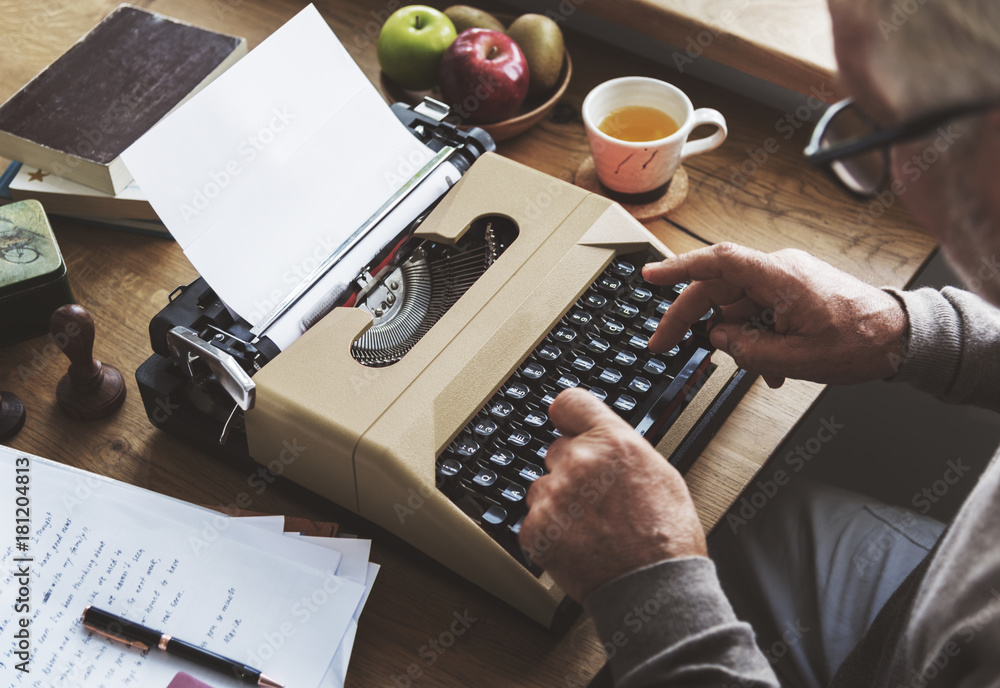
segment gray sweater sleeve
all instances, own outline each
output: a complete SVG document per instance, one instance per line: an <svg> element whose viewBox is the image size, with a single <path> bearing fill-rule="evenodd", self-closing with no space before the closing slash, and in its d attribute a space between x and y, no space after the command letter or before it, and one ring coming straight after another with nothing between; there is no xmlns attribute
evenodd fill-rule
<svg viewBox="0 0 1000 688"><path fill-rule="evenodd" d="M971 404L1000 411L1000 311L972 293L947 286L941 292L928 288L912 291L887 290L901 302L908 315L909 327L908 343L901 358L893 363L898 371L891 381L906 382L947 402Z"/></svg>
<svg viewBox="0 0 1000 688"><path fill-rule="evenodd" d="M704 557L688 557L660 562L628 573L603 585L588 596L584 606L594 619L598 634L608 653L616 688L679 686L687 688L737 686L744 688L778 688L779 684L765 657L755 644L753 631L748 624L738 621L720 586L712 561Z"/></svg>

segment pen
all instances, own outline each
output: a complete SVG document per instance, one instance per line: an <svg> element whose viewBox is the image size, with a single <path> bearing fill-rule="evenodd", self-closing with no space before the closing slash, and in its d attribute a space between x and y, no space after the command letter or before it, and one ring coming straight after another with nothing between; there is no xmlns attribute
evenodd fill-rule
<svg viewBox="0 0 1000 688"><path fill-rule="evenodd" d="M82 616L82 623L89 630L114 640L145 650L155 647L161 650L187 659L206 668L232 675L241 682L270 688L283 688L283 684L246 665L159 632L97 608L87 605Z"/></svg>

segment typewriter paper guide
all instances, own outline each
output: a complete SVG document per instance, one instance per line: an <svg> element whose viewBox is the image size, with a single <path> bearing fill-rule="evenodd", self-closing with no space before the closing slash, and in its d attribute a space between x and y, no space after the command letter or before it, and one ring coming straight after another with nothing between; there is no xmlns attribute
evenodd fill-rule
<svg viewBox="0 0 1000 688"><path fill-rule="evenodd" d="M329 255L432 155L398 120L311 4L213 83L146 134L122 156L157 213L197 269L230 308L255 325L321 261Z"/></svg>

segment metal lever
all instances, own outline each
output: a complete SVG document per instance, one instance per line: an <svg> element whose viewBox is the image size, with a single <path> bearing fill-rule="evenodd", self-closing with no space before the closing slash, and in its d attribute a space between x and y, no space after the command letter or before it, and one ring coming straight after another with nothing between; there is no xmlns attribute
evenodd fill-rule
<svg viewBox="0 0 1000 688"><path fill-rule="evenodd" d="M252 379L230 354L220 350L202 339L194 330L183 326L176 326L166 333L166 341L175 362L193 379L197 376L194 364L200 362L207 366L221 386L232 398L239 408L245 411L253 408L255 401L255 384Z"/></svg>

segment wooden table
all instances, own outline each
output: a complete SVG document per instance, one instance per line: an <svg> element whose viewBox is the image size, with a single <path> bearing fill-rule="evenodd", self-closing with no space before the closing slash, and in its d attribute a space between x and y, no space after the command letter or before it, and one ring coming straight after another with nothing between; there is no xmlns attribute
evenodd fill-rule
<svg viewBox="0 0 1000 688"><path fill-rule="evenodd" d="M592 40L568 36L568 47L574 59L574 79L557 115L526 134L500 144L500 153L566 180L589 153L578 109L586 93L598 83L618 75L639 74L669 79L688 92L696 106L716 107L730 118L730 138L722 148L689 161L690 193L687 202L669 219L649 224L651 230L678 252L729 239L769 251L789 246L803 248L874 284L905 285L933 250L932 243L896 204L886 210L874 205L870 217L821 174L808 168L800 155L809 131L796 114L778 112L695 81L662 71ZM86 424L68 420L55 407L54 389L68 362L45 336L0 350L0 388L20 395L28 410L28 422L12 446L197 503L226 505L245 489L252 467L222 462L153 428L147 421L132 373L150 353L147 326L174 288L197 276L174 242L58 221L54 223L77 299L91 311L97 324L96 357L119 367L126 374L129 396L122 411L108 419ZM390 686L413 665L421 674L413 686L569 686L568 678L589 679L604 661L590 621L581 618L568 633L557 638L424 556L344 510L296 486L278 482L259 495L252 491L252 510L339 521L344 530L374 539L373 559L384 566L360 626L348 682L352 686ZM822 390L817 384L791 383L774 392L758 382L687 477L706 528L714 525ZM5 44L0 73L0 98L6 98L65 50L115 6L118 0L82 0L72 3L8 3L0 17L0 33ZM305 5L295 0L139 0L138 4L210 28L246 36L252 48ZM373 44L364 31L386 13L382 0L321 0L316 4L370 78L378 76ZM478 620L445 654L428 653L427 643L447 630L455 614L467 612Z"/></svg>

